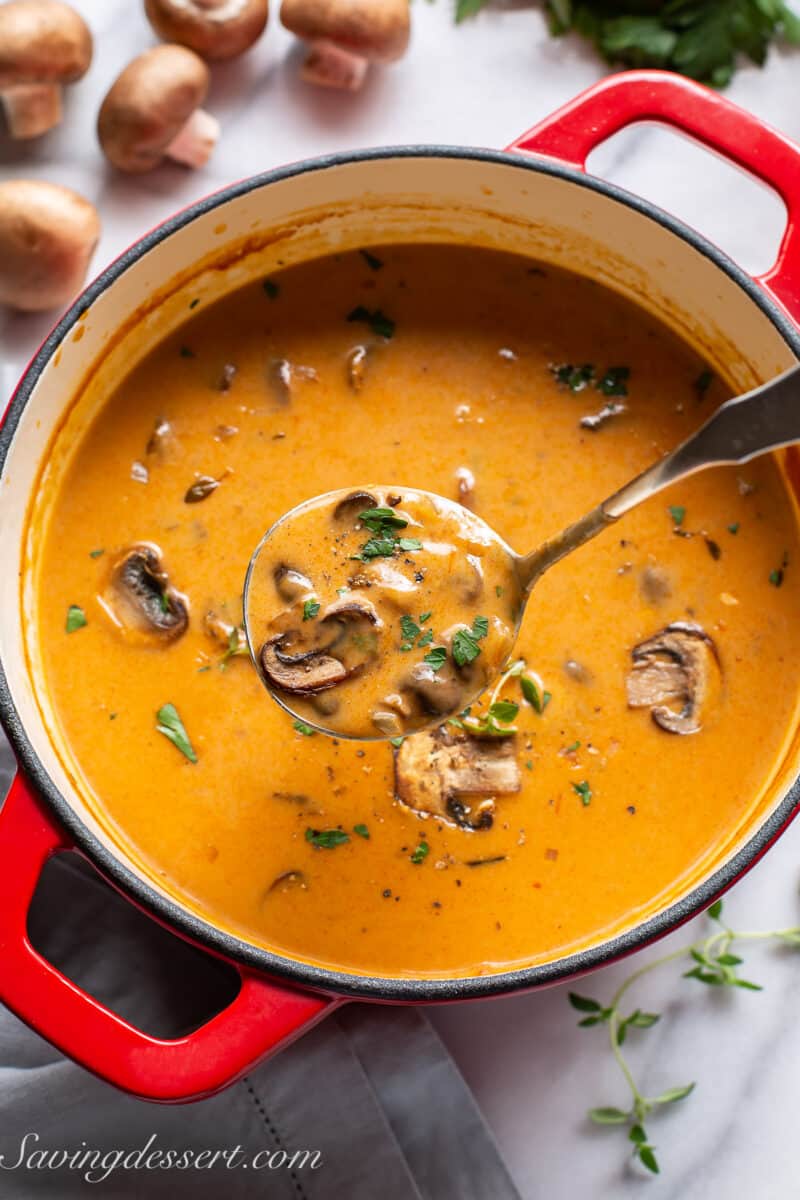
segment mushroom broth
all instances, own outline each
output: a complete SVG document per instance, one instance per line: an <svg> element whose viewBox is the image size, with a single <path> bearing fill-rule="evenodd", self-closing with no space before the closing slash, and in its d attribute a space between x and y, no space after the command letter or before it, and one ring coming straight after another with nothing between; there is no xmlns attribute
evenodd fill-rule
<svg viewBox="0 0 800 1200"><path fill-rule="evenodd" d="M523 621L515 661L497 686L456 723L391 744L331 740L296 722L267 696L243 644L241 598L247 561L263 532L303 497L376 479L399 480L466 502L512 546L532 546L568 523L686 436L727 394L694 353L642 313L593 283L497 253L457 247L404 246L337 255L293 268L205 309L200 305L122 381L79 441L57 487L35 551L38 645L49 701L81 789L118 843L188 907L247 939L303 959L367 973L434 975L477 973L548 959L638 922L695 881L746 820L779 765L797 720L798 544L794 510L775 460L702 473L638 509L540 580ZM444 617L432 599L428 621L411 605L405 615L438 637Z"/></svg>
<svg viewBox="0 0 800 1200"><path fill-rule="evenodd" d="M265 537L249 570L244 599L247 630L264 682L289 711L329 731L367 739L408 734L454 715L490 683L510 654L522 605L514 556L489 527L458 504L404 487L391 492L373 487L314 498L283 517Z"/></svg>

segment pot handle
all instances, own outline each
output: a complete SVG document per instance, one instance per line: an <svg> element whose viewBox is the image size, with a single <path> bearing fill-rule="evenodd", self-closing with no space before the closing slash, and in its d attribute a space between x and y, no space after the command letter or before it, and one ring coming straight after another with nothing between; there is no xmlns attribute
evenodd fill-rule
<svg viewBox="0 0 800 1200"><path fill-rule="evenodd" d="M0 998L15 1014L71 1058L110 1083L141 1098L164 1103L176 1103L210 1096L241 1076L265 1056L283 1047L339 1004L340 1000L317 996L271 982L256 973L237 966L242 986L231 1004L194 1032L171 1041L150 1036L128 1023L70 981L36 951L27 937L27 914L43 865L53 853L74 848L67 835L58 827L21 772L15 778L0 814Z"/></svg>
<svg viewBox="0 0 800 1200"><path fill-rule="evenodd" d="M713 91L693 81L665 71L633 70L606 77L515 140L507 150L551 157L585 173L588 154L613 134L638 121L653 121L666 124L691 137L751 173L779 193L787 208L787 224L775 265L756 281L796 319L800 322L800 146L747 111Z"/></svg>

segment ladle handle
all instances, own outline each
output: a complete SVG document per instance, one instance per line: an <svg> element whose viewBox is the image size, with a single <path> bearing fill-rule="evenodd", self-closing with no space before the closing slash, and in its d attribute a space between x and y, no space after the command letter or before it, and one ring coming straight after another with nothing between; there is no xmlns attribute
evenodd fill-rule
<svg viewBox="0 0 800 1200"><path fill-rule="evenodd" d="M760 455L800 441L800 367L795 367L769 383L724 403L694 434L575 523L519 561L518 568L522 586L529 591L541 574L561 558L592 538L631 509L683 478L711 466L744 463Z"/></svg>

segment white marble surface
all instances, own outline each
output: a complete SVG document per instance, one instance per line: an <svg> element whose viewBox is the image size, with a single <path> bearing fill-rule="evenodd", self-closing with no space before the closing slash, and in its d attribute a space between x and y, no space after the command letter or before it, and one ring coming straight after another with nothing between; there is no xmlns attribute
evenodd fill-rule
<svg viewBox="0 0 800 1200"><path fill-rule="evenodd" d="M666 1013L661 1025L641 1035L632 1053L648 1090L696 1079L697 1094L650 1125L664 1169L660 1180L644 1180L624 1169L625 1144L618 1132L590 1128L581 1115L589 1104L623 1102L627 1098L598 1031L577 1030L563 987L535 995L436 1010L433 1017L480 1100L526 1200L613 1200L645 1193L657 1200L788 1199L800 1193L795 1147L800 1025L795 1019L800 957L757 949L750 974L766 985L764 993L719 994L679 980L675 967L651 978L636 1001ZM0 178L34 176L73 185L99 205L105 229L93 266L97 271L136 237L186 203L235 179L290 160L342 148L401 142L446 142L501 146L602 74L602 67L578 41L554 43L547 37L539 10L529 4L501 4L456 30L448 1L415 2L413 52L392 70L374 74L360 96L336 96L310 89L295 80L297 51L274 19L264 40L247 58L215 70L209 106L224 126L220 146L207 168L194 174L172 166L145 177L121 177L107 168L95 145L94 120L100 97L124 62L153 42L150 31L134 0L73 0L92 25L100 48L90 74L68 97L67 120L60 130L26 147L0 142ZM768 267L780 234L782 206L772 194L737 176L713 158L666 133L638 128L596 152L595 170L659 202L712 236L747 268ZM798 921L798 825L736 889L728 904L738 923L752 928ZM800 55L774 53L765 71L742 69L728 94L789 134L800 138L796 84ZM49 325L49 318L0 316L0 383L5 394ZM596 973L580 989L607 998L627 966Z"/></svg>

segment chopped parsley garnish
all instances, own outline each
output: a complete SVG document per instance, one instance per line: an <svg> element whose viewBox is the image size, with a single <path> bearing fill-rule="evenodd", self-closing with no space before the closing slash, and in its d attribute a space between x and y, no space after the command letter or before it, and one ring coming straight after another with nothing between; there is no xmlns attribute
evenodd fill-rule
<svg viewBox="0 0 800 1200"><path fill-rule="evenodd" d="M769 579L770 584L776 587L780 587L782 585L784 578L784 569L781 567L770 572Z"/></svg>
<svg viewBox="0 0 800 1200"><path fill-rule="evenodd" d="M382 260L370 252L362 248L359 252L369 267L374 271L380 270L384 265Z"/></svg>
<svg viewBox="0 0 800 1200"><path fill-rule="evenodd" d="M630 376L630 368L619 367L608 367L605 372L597 381L595 385L597 391L608 397L624 396L628 395L627 383Z"/></svg>
<svg viewBox="0 0 800 1200"><path fill-rule="evenodd" d="M415 865L421 865L427 857L430 851L429 845L425 840L421 840L418 845L409 857L411 862Z"/></svg>
<svg viewBox="0 0 800 1200"><path fill-rule="evenodd" d="M81 628L85 627L88 623L84 610L79 605L70 605L67 612L65 627L66 633L71 633Z"/></svg>
<svg viewBox="0 0 800 1200"><path fill-rule="evenodd" d="M105 548L99 548L93 550L89 552L89 557L93 559L97 559L105 553Z"/></svg>
<svg viewBox="0 0 800 1200"><path fill-rule="evenodd" d="M166 703L156 713L156 727L157 731L167 737L190 762L194 763L198 761L197 756L178 712L173 703Z"/></svg>
<svg viewBox="0 0 800 1200"><path fill-rule="evenodd" d="M710 387L713 381L713 374L709 369L704 369L697 377L694 382L694 387L699 396L702 398Z"/></svg>
<svg viewBox="0 0 800 1200"><path fill-rule="evenodd" d="M352 560L367 561L379 557L392 557L396 550L409 551L422 549L421 540L414 538L402 538L391 536L373 536L362 547L360 553L351 556Z"/></svg>
<svg viewBox="0 0 800 1200"><path fill-rule="evenodd" d="M399 748L403 743L406 737L402 736L390 738L390 743L394 748Z"/></svg>
<svg viewBox="0 0 800 1200"><path fill-rule="evenodd" d="M477 658L481 651L478 641L487 636L489 627L487 617L479 616L474 619L471 630L459 630L453 638L452 651L454 660L459 667L469 664Z"/></svg>
<svg viewBox="0 0 800 1200"><path fill-rule="evenodd" d="M326 849L333 849L350 841L349 835L344 830L338 829L315 830L309 827L305 832L305 840L317 848Z"/></svg>
<svg viewBox="0 0 800 1200"><path fill-rule="evenodd" d="M371 310L362 305L357 305L347 316L347 322L367 323L373 334L391 340L396 328L396 323L379 309Z"/></svg>
<svg viewBox="0 0 800 1200"><path fill-rule="evenodd" d="M504 590L502 586L496 584L495 589L496 597L501 598L503 594Z"/></svg>
<svg viewBox="0 0 800 1200"><path fill-rule="evenodd" d="M399 549L403 551L414 551L422 549L422 542L416 538L408 538L403 537L396 539L396 544Z"/></svg>
<svg viewBox="0 0 800 1200"><path fill-rule="evenodd" d="M430 666L433 671L437 671L443 667L447 657L447 650L443 647L434 647L424 655L424 661Z"/></svg>
<svg viewBox="0 0 800 1200"><path fill-rule="evenodd" d="M262 286L265 293L272 300L276 299L279 293L279 285L275 283L272 279L267 278L263 282Z"/></svg>
<svg viewBox="0 0 800 1200"><path fill-rule="evenodd" d="M293 728L299 733L304 736L313 736L316 731L309 725L299 720L295 720L293 723Z"/></svg>
<svg viewBox="0 0 800 1200"><path fill-rule="evenodd" d="M557 382L575 393L582 391L591 384L594 379L595 368L593 364L585 364L577 366L570 364L564 364L551 367L552 372Z"/></svg>
<svg viewBox="0 0 800 1200"><path fill-rule="evenodd" d="M578 783L573 783L572 787L575 793L580 797L581 801L584 806L589 806L592 799L592 791L588 781L585 780Z"/></svg>
<svg viewBox="0 0 800 1200"><path fill-rule="evenodd" d="M420 628L408 614L401 617L401 632L404 639L413 641L422 632Z"/></svg>
<svg viewBox="0 0 800 1200"><path fill-rule="evenodd" d="M369 840L370 834L367 825L363 823L355 824L352 830L361 838Z"/></svg>
<svg viewBox="0 0 800 1200"><path fill-rule="evenodd" d="M422 635L419 639L417 644L420 648L431 644L433 637L433 631L429 629L422 634Z"/></svg>
<svg viewBox="0 0 800 1200"><path fill-rule="evenodd" d="M426 624L430 619L432 615L432 611L428 611L421 614L419 618L421 624Z"/></svg>
<svg viewBox="0 0 800 1200"><path fill-rule="evenodd" d="M378 535L391 534L394 530L408 527L408 520L398 515L391 507L376 507L364 510L358 514L358 520L371 532Z"/></svg>
<svg viewBox="0 0 800 1200"><path fill-rule="evenodd" d="M685 506L675 505L671 505L668 510L675 526L680 527L683 523L686 512Z"/></svg>
<svg viewBox="0 0 800 1200"><path fill-rule="evenodd" d="M319 600L313 599L306 600L303 605L303 620L306 621L316 617L321 607Z"/></svg>
<svg viewBox="0 0 800 1200"><path fill-rule="evenodd" d="M566 754L574 753L576 751L581 747L581 740L575 740L574 742L564 749L563 753Z"/></svg>
<svg viewBox="0 0 800 1200"><path fill-rule="evenodd" d="M737 534L740 527L740 522L735 522L727 526L727 531L733 535Z"/></svg>

